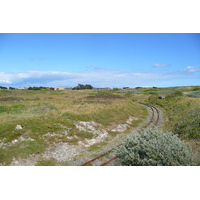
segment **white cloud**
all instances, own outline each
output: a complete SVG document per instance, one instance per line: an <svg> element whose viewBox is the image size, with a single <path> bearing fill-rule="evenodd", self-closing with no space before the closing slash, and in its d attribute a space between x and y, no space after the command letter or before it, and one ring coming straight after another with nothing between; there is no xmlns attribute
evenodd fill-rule
<svg viewBox="0 0 200 200"><path fill-rule="evenodd" d="M164 82L169 81L171 82L179 80L188 76L188 72L200 71L200 67L194 67L188 66L187 68L182 70L176 71L170 71L163 73L159 72L143 71L137 71L137 72L129 70L91 70L79 72L50 71L38 71L4 72L0 72L0 85L15 86L13 87L24 86L43 86L54 87L59 85L64 86L68 86L72 87L77 86L78 83L83 84L90 84L96 87L126 87L124 86L132 87L149 85L156 86L160 86ZM191 78L194 76L190 76Z"/></svg>
<svg viewBox="0 0 200 200"><path fill-rule="evenodd" d="M7 80L1 79L0 78L0 83L3 84L11 84L13 83Z"/></svg>
<svg viewBox="0 0 200 200"><path fill-rule="evenodd" d="M186 69L184 69L181 71L188 72L200 72L200 67L188 66L187 65Z"/></svg>
<svg viewBox="0 0 200 200"><path fill-rule="evenodd" d="M40 86L51 86L53 87L58 85L71 86L75 86L79 83L84 84L91 84L96 87L101 87L105 86L110 87L123 87L123 85L128 85L132 84L132 85L136 84L141 81L144 80L152 79L153 76L159 78L159 76L154 74L144 73L134 73L130 71L128 72L125 70L100 70L98 71L90 71L74 72L52 71L35 71L13 72L12 73L6 72L0 72L0 84L18 85L23 86L31 85Z"/></svg>
<svg viewBox="0 0 200 200"><path fill-rule="evenodd" d="M145 79L151 79L157 77L158 78L156 73L144 72L136 72L138 73L134 73L132 74L136 77L134 78Z"/></svg>

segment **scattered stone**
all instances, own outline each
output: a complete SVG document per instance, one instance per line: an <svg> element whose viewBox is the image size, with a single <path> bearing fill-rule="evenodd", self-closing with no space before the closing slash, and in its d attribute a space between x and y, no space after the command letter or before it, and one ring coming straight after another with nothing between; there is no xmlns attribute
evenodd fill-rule
<svg viewBox="0 0 200 200"><path fill-rule="evenodd" d="M22 136L21 135L18 139L19 142L24 141L35 141L35 139L28 137L30 138L25 138Z"/></svg>
<svg viewBox="0 0 200 200"><path fill-rule="evenodd" d="M23 129L21 125L17 125L15 128L15 130L18 130Z"/></svg>
<svg viewBox="0 0 200 200"><path fill-rule="evenodd" d="M66 130L65 129L62 133L65 135L68 135L68 131Z"/></svg>
<svg viewBox="0 0 200 200"><path fill-rule="evenodd" d="M57 135L57 134L53 132L54 133L49 133L48 131L48 133L43 135L42 137L46 137L50 136L51 137Z"/></svg>
<svg viewBox="0 0 200 200"><path fill-rule="evenodd" d="M0 147L1 147L5 144L3 142L0 142Z"/></svg>
<svg viewBox="0 0 200 200"><path fill-rule="evenodd" d="M127 130L130 126L127 124L120 124L115 127L114 128L110 128L110 131L113 132L123 132Z"/></svg>
<svg viewBox="0 0 200 200"><path fill-rule="evenodd" d="M158 96L159 99L163 99L167 97L166 96Z"/></svg>
<svg viewBox="0 0 200 200"><path fill-rule="evenodd" d="M16 139L14 140L12 140L12 144L14 144L19 141Z"/></svg>
<svg viewBox="0 0 200 200"><path fill-rule="evenodd" d="M108 137L108 135L107 131L101 128L100 130L95 129L99 127L103 125L100 125L102 124L96 123L93 121L89 122L79 121L79 122L75 124L76 128L81 131L85 131L90 132L94 134L94 137L91 139L85 139L84 141L80 141L78 144L85 147L88 147L96 143L100 142L104 140Z"/></svg>
<svg viewBox="0 0 200 200"><path fill-rule="evenodd" d="M14 144L18 142L25 141L35 141L35 139L28 137L30 138L25 138L22 136L18 137L18 138L13 140L9 143L7 143L7 146L11 146L9 145Z"/></svg>
<svg viewBox="0 0 200 200"><path fill-rule="evenodd" d="M73 139L75 137L71 136L67 136L67 139Z"/></svg>
<svg viewBox="0 0 200 200"><path fill-rule="evenodd" d="M70 160L75 156L82 151L80 147L74 145L70 145L66 143L61 142L60 144L59 142L53 150L52 149L48 149L43 155L43 159L49 159L53 157L55 159L59 161L65 161Z"/></svg>
<svg viewBox="0 0 200 200"><path fill-rule="evenodd" d="M127 119L126 123L131 124L133 120L139 120L137 119L139 118L130 116L128 120Z"/></svg>
<svg viewBox="0 0 200 200"><path fill-rule="evenodd" d="M96 143L98 143L104 141L107 137L108 135L106 131L104 133L99 135L98 137L91 139L86 139L84 140L88 143L84 146L87 147L88 147Z"/></svg>
<svg viewBox="0 0 200 200"><path fill-rule="evenodd" d="M97 123L96 123L93 121L89 122L79 121L79 122L75 124L76 128L80 130L80 131L84 131L93 132L95 135L96 130L97 132L96 128L102 126L101 124ZM97 134L98 136L98 133Z"/></svg>
<svg viewBox="0 0 200 200"><path fill-rule="evenodd" d="M41 155L34 155L34 154L28 157L30 158L27 159L21 159L23 158L16 159L14 156L12 163L11 162L10 166L34 166L36 165L38 160L40 156Z"/></svg>

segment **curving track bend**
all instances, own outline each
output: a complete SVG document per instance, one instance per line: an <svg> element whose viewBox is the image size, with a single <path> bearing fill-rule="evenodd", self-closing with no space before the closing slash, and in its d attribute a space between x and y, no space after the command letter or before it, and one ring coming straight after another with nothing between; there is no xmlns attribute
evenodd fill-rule
<svg viewBox="0 0 200 200"><path fill-rule="evenodd" d="M87 166L91 165L100 166L104 166L108 165L112 163L112 161L116 160L117 158L118 157L114 156L114 151L116 147L120 146L123 143L120 143L114 148L112 148L104 153L82 164L81 166ZM147 107L148 108L150 117L149 118L147 121L141 128L153 127L157 126L158 128L161 119L160 118L160 111L154 106L149 105L145 104L139 103L140 104Z"/></svg>

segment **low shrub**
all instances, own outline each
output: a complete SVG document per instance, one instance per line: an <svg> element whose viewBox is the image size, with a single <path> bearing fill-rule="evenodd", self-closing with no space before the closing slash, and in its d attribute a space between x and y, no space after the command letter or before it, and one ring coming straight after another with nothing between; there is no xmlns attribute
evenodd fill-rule
<svg viewBox="0 0 200 200"><path fill-rule="evenodd" d="M183 92L181 91L175 91L175 92L168 96L168 98L171 98L183 96Z"/></svg>
<svg viewBox="0 0 200 200"><path fill-rule="evenodd" d="M165 133L158 129L154 128L155 129L144 129L141 133L135 132L127 138L123 144L116 149L116 155L119 159L119 164L127 166L185 166L194 165L193 158L192 148L186 143L182 141L175 135L171 132L167 132Z"/></svg>
<svg viewBox="0 0 200 200"><path fill-rule="evenodd" d="M200 109L193 109L192 111L188 112L185 116L185 117L180 120L174 125L173 132L176 134L178 134L186 139L200 139Z"/></svg>
<svg viewBox="0 0 200 200"><path fill-rule="evenodd" d="M200 96L200 90L197 90L188 94L186 95L190 97L199 98Z"/></svg>
<svg viewBox="0 0 200 200"><path fill-rule="evenodd" d="M142 91L146 92L150 92L154 91L154 92L159 90L155 88L149 88Z"/></svg>
<svg viewBox="0 0 200 200"><path fill-rule="evenodd" d="M197 86L193 88L192 91L200 90L200 86Z"/></svg>

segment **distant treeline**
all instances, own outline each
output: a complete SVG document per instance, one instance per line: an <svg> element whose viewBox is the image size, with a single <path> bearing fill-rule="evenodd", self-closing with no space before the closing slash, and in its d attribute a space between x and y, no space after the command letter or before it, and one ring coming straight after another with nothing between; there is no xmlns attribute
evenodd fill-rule
<svg viewBox="0 0 200 200"><path fill-rule="evenodd" d="M44 86L36 87L35 85L34 87L28 87L27 89L29 90L42 90L43 89L44 90L44 89L47 89L47 90L50 89L50 90L54 90L54 88L53 87L43 87ZM4 87L4 86L0 86L0 89L9 89L10 90L18 89L18 88L14 88L14 87ZM24 89L26 89L25 87ZM19 89L21 89L19 88Z"/></svg>
<svg viewBox="0 0 200 200"><path fill-rule="evenodd" d="M72 89L72 90L76 90L89 89L93 89L93 86L92 86L88 84L85 85L81 84L77 84L79 85L73 88Z"/></svg>
<svg viewBox="0 0 200 200"><path fill-rule="evenodd" d="M39 87L33 86L35 87L28 87L28 90L40 90L44 89L42 90L47 89L54 90L54 88L52 87L48 88L50 87L45 87L41 86Z"/></svg>
<svg viewBox="0 0 200 200"><path fill-rule="evenodd" d="M7 87L0 86L0 89L7 89Z"/></svg>
<svg viewBox="0 0 200 200"><path fill-rule="evenodd" d="M9 87L9 88L2 86L0 86L0 89L11 89L11 90L16 88L13 87Z"/></svg>

